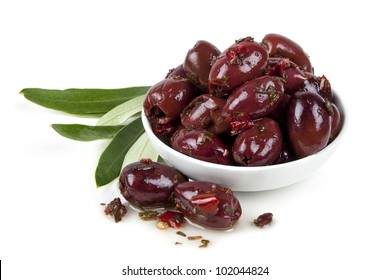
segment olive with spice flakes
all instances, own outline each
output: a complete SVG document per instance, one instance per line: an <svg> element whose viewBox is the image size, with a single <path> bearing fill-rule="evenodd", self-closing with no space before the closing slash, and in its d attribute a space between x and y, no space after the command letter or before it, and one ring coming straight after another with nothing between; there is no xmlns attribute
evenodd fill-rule
<svg viewBox="0 0 390 280"><path fill-rule="evenodd" d="M238 200L234 195L231 189L229 188L206 182L187 182L176 185L174 192L174 199L177 209L184 213L185 216L191 221L204 227L216 229L227 229L233 227L240 217L242 212L240 204Z"/></svg>
<svg viewBox="0 0 390 280"><path fill-rule="evenodd" d="M226 165L231 164L233 161L229 150L221 140L218 136L205 129L192 129L182 128L175 132L171 138L171 147L179 152L194 158L205 161L213 163L225 164Z"/></svg>
<svg viewBox="0 0 390 280"><path fill-rule="evenodd" d="M172 204L172 194L175 186L188 180L185 176L175 169L167 165L155 162L149 159L142 159L141 161L132 163L122 169L119 179L119 185L120 191L124 198L133 205L140 208L159 207L168 206Z"/></svg>
<svg viewBox="0 0 390 280"><path fill-rule="evenodd" d="M201 128L206 129L213 133L218 134L224 133L228 131L229 127L227 123L221 118L222 108L226 105L226 100L209 94L203 94L193 99L190 104L186 106L181 114L181 123L187 128Z"/></svg>
<svg viewBox="0 0 390 280"><path fill-rule="evenodd" d="M192 49L189 50L186 56L183 64L183 68L189 79L196 86L203 91L206 91L208 87L208 79L210 70L212 65L221 52L217 47L212 44L208 42L203 40L199 40Z"/></svg>
<svg viewBox="0 0 390 280"><path fill-rule="evenodd" d="M172 132L175 129L174 122L179 119L182 110L196 95L195 89L189 80L178 76L173 77L164 79L164 80L151 87L147 93L143 105L145 114L151 124L152 127L155 134L163 134Z"/></svg>
<svg viewBox="0 0 390 280"><path fill-rule="evenodd" d="M314 72L309 57L306 52L302 48L302 47L292 40L282 35L278 34L271 33L264 36L262 43L268 47L269 55L271 57L281 57L289 59L295 63L305 71L310 72Z"/></svg>
<svg viewBox="0 0 390 280"><path fill-rule="evenodd" d="M265 117L254 121L252 127L243 131L238 134L233 146L233 158L239 165L248 166L263 166L273 164L280 156L282 149L282 134L279 126L277 122L269 118Z"/></svg>
<svg viewBox="0 0 390 280"><path fill-rule="evenodd" d="M222 111L222 118L228 119L235 115L243 113L248 115L253 120L265 116L275 109L282 100L284 92L284 88L282 79L277 77L263 76L249 81L245 83L241 86L234 90L232 94L228 98L226 103Z"/></svg>
<svg viewBox="0 0 390 280"><path fill-rule="evenodd" d="M267 63L268 57L268 53L263 44L254 41L253 37L246 37L246 38L238 40L216 59L210 70L209 79L209 92L219 97L229 95L232 90L245 82L262 75Z"/></svg>
<svg viewBox="0 0 390 280"><path fill-rule="evenodd" d="M298 158L302 158L313 154L319 151L325 147L329 140L331 132L331 117L333 114L333 110L331 104L328 100L323 98L317 92L311 92L304 91L293 94L287 109L287 130L290 143L294 151Z"/></svg>

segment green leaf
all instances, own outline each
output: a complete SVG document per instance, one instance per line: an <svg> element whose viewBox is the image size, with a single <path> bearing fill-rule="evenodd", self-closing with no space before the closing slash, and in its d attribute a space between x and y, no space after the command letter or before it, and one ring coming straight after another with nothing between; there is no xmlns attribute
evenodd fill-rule
<svg viewBox="0 0 390 280"><path fill-rule="evenodd" d="M124 127L122 126L91 126L79 124L52 124L53 129L58 133L63 136L67 138L79 141L90 141L104 139L109 139L113 138L118 131Z"/></svg>
<svg viewBox="0 0 390 280"><path fill-rule="evenodd" d="M129 149L144 132L144 130L140 117L132 122L121 129L114 137L109 144L100 157L95 173L95 180L98 187L105 185L109 183L113 180L119 176L121 169L125 156Z"/></svg>
<svg viewBox="0 0 390 280"><path fill-rule="evenodd" d="M122 166L122 168L131 163L138 161L143 158L149 158L154 161L158 161L157 160L159 156L150 142L148 137L146 133L143 133L138 139L131 147L128 151L124 159Z"/></svg>
<svg viewBox="0 0 390 280"><path fill-rule="evenodd" d="M143 103L145 97L144 95L140 95L129 100L117 106L108 112L104 115L98 120L97 125L119 125L124 123L132 116L141 111Z"/></svg>
<svg viewBox="0 0 390 280"><path fill-rule="evenodd" d="M25 88L20 93L24 95L25 98L39 105L52 109L74 114L104 114L117 106L130 99L145 94L150 87L146 86L139 87L133 87L117 89L79 89L75 88L62 90L31 88Z"/></svg>

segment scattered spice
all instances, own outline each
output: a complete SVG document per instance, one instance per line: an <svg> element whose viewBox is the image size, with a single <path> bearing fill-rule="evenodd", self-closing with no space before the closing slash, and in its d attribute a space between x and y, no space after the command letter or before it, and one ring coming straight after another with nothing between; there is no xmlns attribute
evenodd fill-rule
<svg viewBox="0 0 390 280"><path fill-rule="evenodd" d="M107 205L104 211L105 214L108 215L113 216L115 220L116 223L120 221L124 217L127 212L127 211L126 207L122 204L120 198L115 198Z"/></svg>
<svg viewBox="0 0 390 280"><path fill-rule="evenodd" d="M198 235L196 236L189 236L187 237L189 241L190 240L198 240L204 238L202 236Z"/></svg>
<svg viewBox="0 0 390 280"><path fill-rule="evenodd" d="M158 216L159 216L159 212L154 210L148 210L144 211L138 213L140 214L138 214L141 219L145 221L156 220L157 220Z"/></svg>
<svg viewBox="0 0 390 280"><path fill-rule="evenodd" d="M182 245L184 243L179 242L175 242L175 245Z"/></svg>
<svg viewBox="0 0 390 280"><path fill-rule="evenodd" d="M105 203L100 203L100 205L105 206L107 204Z"/></svg>
<svg viewBox="0 0 390 280"><path fill-rule="evenodd" d="M203 248L207 247L210 242L210 241L206 239L202 239L201 241L201 245L199 245L199 248Z"/></svg>
<svg viewBox="0 0 390 280"><path fill-rule="evenodd" d="M273 219L273 214L271 213L263 213L265 214L261 214L257 219L255 219L253 223L258 227L262 228L266 225L270 225Z"/></svg>
<svg viewBox="0 0 390 280"><path fill-rule="evenodd" d="M177 231L176 234L181 236L186 237L187 236L184 232L180 231Z"/></svg>

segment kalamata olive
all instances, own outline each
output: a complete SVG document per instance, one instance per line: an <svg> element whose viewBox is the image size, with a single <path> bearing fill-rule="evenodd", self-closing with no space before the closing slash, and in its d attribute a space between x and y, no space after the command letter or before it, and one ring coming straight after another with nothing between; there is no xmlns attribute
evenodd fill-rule
<svg viewBox="0 0 390 280"><path fill-rule="evenodd" d="M316 92L307 92L303 91L293 94L287 109L287 129L290 142L293 149L298 158L302 158L313 154L319 151L327 145L331 131L331 117L333 111L328 100L323 98Z"/></svg>
<svg viewBox="0 0 390 280"><path fill-rule="evenodd" d="M175 132L171 138L171 147L176 150L184 154L197 159L213 163L223 164L227 165L232 163L231 153L217 135L214 134L207 130L201 129L189 129L183 128Z"/></svg>
<svg viewBox="0 0 390 280"><path fill-rule="evenodd" d="M177 170L167 165L151 161L150 159L144 159L139 162L131 163L122 169L119 179L119 185L120 191L124 198L133 205L140 208L151 207L160 207L172 204L172 195L174 187L180 183L188 181L188 179Z"/></svg>
<svg viewBox="0 0 390 280"><path fill-rule="evenodd" d="M181 123L187 128L201 128L206 129L215 134L220 134L228 131L229 127L227 123L223 121L221 115L222 109L226 103L225 99L208 94L203 94L193 99L190 104L186 106L181 114Z"/></svg>
<svg viewBox="0 0 390 280"><path fill-rule="evenodd" d="M248 37L243 39L239 40L218 57L210 69L209 80L209 93L218 96L224 96L229 94L232 90L245 82L253 79L261 75L262 75L264 69L267 64L268 56L268 52L262 44L255 42L253 38Z"/></svg>
<svg viewBox="0 0 390 280"><path fill-rule="evenodd" d="M179 118L182 110L185 106L191 102L195 95L195 91L194 87L188 80L177 76L174 77L165 79L150 88L146 95L143 105L145 114L152 126L154 133L159 134L166 132L170 132L172 129L172 122Z"/></svg>
<svg viewBox="0 0 390 280"><path fill-rule="evenodd" d="M203 40L201 40L196 43L194 47L188 51L183 64L183 68L191 82L203 91L206 91L208 88L208 79L210 70L212 65L221 52L217 47L210 43Z"/></svg>
<svg viewBox="0 0 390 280"><path fill-rule="evenodd" d="M277 122L269 118L262 118L254 121L254 126L243 131L238 134L234 142L233 149L233 158L238 164L246 166L261 166L273 164L278 158L282 149L282 134L279 126Z"/></svg>
<svg viewBox="0 0 390 280"><path fill-rule="evenodd" d="M187 182L176 185L174 192L174 199L177 209L183 212L186 217L191 221L202 226L215 229L227 229L233 227L240 217L242 212L240 204L238 200L234 195L230 188L225 187L206 182Z"/></svg>
<svg viewBox="0 0 390 280"><path fill-rule="evenodd" d="M333 141L337 136L341 129L341 117L340 112L337 106L333 103L332 102L331 106L333 110L333 114L331 117L331 131L329 141Z"/></svg>
<svg viewBox="0 0 390 280"><path fill-rule="evenodd" d="M183 67L182 63L175 68L170 69L167 74L165 78L172 78L178 76L186 79L187 78L188 78L186 73L183 68Z"/></svg>
<svg viewBox="0 0 390 280"><path fill-rule="evenodd" d="M265 116L278 106L284 93L284 88L282 80L278 77L262 76L245 83L233 91L233 93L229 96L225 105L222 111L222 117L225 119L237 114L244 113L248 114L252 120Z"/></svg>
<svg viewBox="0 0 390 280"><path fill-rule="evenodd" d="M271 33L266 35L261 42L268 47L269 55L271 57L281 57L289 59L295 63L305 71L309 72L313 72L313 71L309 57L301 47L297 43L286 37L278 34Z"/></svg>

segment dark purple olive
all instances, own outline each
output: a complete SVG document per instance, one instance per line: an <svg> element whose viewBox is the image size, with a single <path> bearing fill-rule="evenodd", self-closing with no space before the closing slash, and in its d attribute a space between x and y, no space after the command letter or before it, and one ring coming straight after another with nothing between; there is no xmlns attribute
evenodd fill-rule
<svg viewBox="0 0 390 280"><path fill-rule="evenodd" d="M187 182L176 185L174 192L174 199L177 209L183 212L186 217L191 221L205 227L215 229L228 229L234 226L240 217L242 212L240 204L238 200L234 195L230 188L229 188L206 182Z"/></svg>
<svg viewBox="0 0 390 280"><path fill-rule="evenodd" d="M263 166L273 164L278 158L282 149L282 134L279 126L277 122L268 118L264 118L253 121L254 126L243 131L238 134L234 142L233 149L233 158L238 164L246 166Z"/></svg>
<svg viewBox="0 0 390 280"><path fill-rule="evenodd" d="M139 162L131 163L122 169L119 179L119 185L120 191L124 198L133 205L140 208L149 207L158 207L167 206L172 204L172 194L175 186L188 180L187 178L175 169L167 165L151 161L150 159L144 159Z"/></svg>
<svg viewBox="0 0 390 280"><path fill-rule="evenodd" d="M208 89L208 83L209 73L212 65L221 52L217 47L210 43L203 40L201 40L196 43L194 47L188 51L183 64L183 68L191 82L204 92Z"/></svg>
<svg viewBox="0 0 390 280"><path fill-rule="evenodd" d="M333 110L333 114L331 117L331 130L330 137L329 141L333 141L336 138L339 133L341 129L341 117L340 112L337 106L333 103L332 102L331 106Z"/></svg>
<svg viewBox="0 0 390 280"><path fill-rule="evenodd" d="M226 101L225 99L208 94L204 94L197 97L192 100L191 103L186 106L181 114L181 123L187 128L199 128L206 129L213 133L218 134L224 133L229 130L229 126L221 117L221 113Z"/></svg>
<svg viewBox="0 0 390 280"><path fill-rule="evenodd" d="M262 44L254 41L252 37L249 37L239 40L218 57L211 68L209 78L209 93L220 97L228 95L232 90L246 82L262 75L268 60L268 52Z"/></svg>
<svg viewBox="0 0 390 280"><path fill-rule="evenodd" d="M152 127L155 134L161 134L172 131L172 123L179 118L182 110L185 106L191 102L195 95L195 91L194 87L188 80L177 76L174 77L165 79L150 88L146 95L143 105L145 114L151 124Z"/></svg>
<svg viewBox="0 0 390 280"><path fill-rule="evenodd" d="M227 119L233 115L242 114L240 113L248 114L252 120L265 116L278 106L278 105L282 99L284 92L284 88L282 80L278 77L262 76L249 81L245 83L241 86L234 90L232 94L228 98L225 106L222 111L222 118Z"/></svg>
<svg viewBox="0 0 390 280"><path fill-rule="evenodd" d="M188 129L184 128L184 129L177 130L171 138L171 147L179 152L194 158L205 161L213 163L225 164L226 165L231 164L232 162L231 154L219 137L212 133L206 130L202 129Z"/></svg>
<svg viewBox="0 0 390 280"><path fill-rule="evenodd" d="M178 76L186 79L187 78L188 78L186 73L183 68L183 65L181 64L175 68L170 69L167 74L165 78L172 78Z"/></svg>
<svg viewBox="0 0 390 280"><path fill-rule="evenodd" d="M271 57L279 57L288 58L299 66L302 70L313 73L313 71L309 57L302 48L302 47L290 39L284 36L277 34L266 34L261 43L265 44L268 48L270 58Z"/></svg>
<svg viewBox="0 0 390 280"><path fill-rule="evenodd" d="M326 99L322 98L317 92L307 92L303 91L293 94L287 109L287 129L290 143L294 151L298 158L302 158L313 154L321 150L327 145L331 131L331 116L333 113L330 102Z"/></svg>

